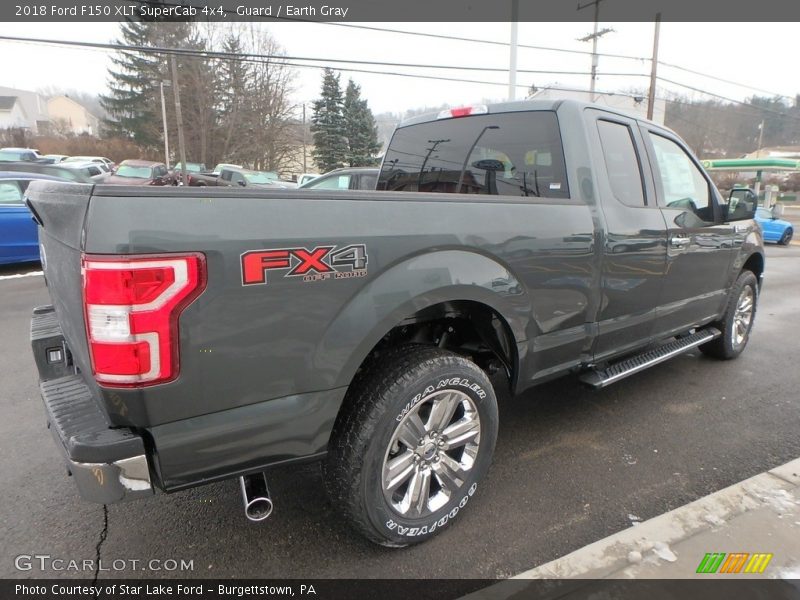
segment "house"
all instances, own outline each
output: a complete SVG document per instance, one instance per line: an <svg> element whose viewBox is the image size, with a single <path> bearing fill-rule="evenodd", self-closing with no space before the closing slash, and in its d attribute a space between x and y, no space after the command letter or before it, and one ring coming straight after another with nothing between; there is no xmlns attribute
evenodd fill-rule
<svg viewBox="0 0 800 600"><path fill-rule="evenodd" d="M18 127L27 129L34 134L44 132L47 128L50 120L47 111L47 103L40 94L24 90L0 86L0 98L5 98L1 105L8 108L0 108L0 128Z"/></svg>
<svg viewBox="0 0 800 600"><path fill-rule="evenodd" d="M29 124L27 116L21 103L17 96L0 96L0 129L15 128L28 128Z"/></svg>
<svg viewBox="0 0 800 600"><path fill-rule="evenodd" d="M100 119L89 111L86 107L65 95L51 97L47 101L47 110L54 129L64 133L97 135L99 131Z"/></svg>

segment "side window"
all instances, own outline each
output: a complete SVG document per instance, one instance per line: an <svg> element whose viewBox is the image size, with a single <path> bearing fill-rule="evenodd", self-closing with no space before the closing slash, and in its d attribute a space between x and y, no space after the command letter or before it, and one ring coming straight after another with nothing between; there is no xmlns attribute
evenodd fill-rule
<svg viewBox="0 0 800 600"><path fill-rule="evenodd" d="M701 172L682 148L672 140L656 134L649 133L655 152L656 166L660 175L660 189L665 205L670 208L678 208L694 214L701 222L714 222L709 184Z"/></svg>
<svg viewBox="0 0 800 600"><path fill-rule="evenodd" d="M608 177L613 193L618 200L629 206L639 207L646 205L643 188L640 165L630 128L626 125L600 119L597 123Z"/></svg>
<svg viewBox="0 0 800 600"><path fill-rule="evenodd" d="M558 120L554 111L520 111L435 120L399 128L395 132L384 160L377 187L381 190L419 192L458 193L534 197L569 198L567 174Z"/></svg>
<svg viewBox="0 0 800 600"><path fill-rule="evenodd" d="M91 166L92 167L88 167L88 171L90 176L96 176L101 174L101 172L99 168Z"/></svg>
<svg viewBox="0 0 800 600"><path fill-rule="evenodd" d="M333 176L321 178L309 187L316 189L339 190L345 190L349 189L351 175L339 175L337 176Z"/></svg>
<svg viewBox="0 0 800 600"><path fill-rule="evenodd" d="M226 170L223 170L221 174L219 176L222 180L227 181L231 181L232 173L234 172Z"/></svg>
<svg viewBox="0 0 800 600"><path fill-rule="evenodd" d="M358 185L358 189L365 190L374 190L376 186L377 180L377 175L361 175L360 180Z"/></svg>
<svg viewBox="0 0 800 600"><path fill-rule="evenodd" d="M18 204L22 204L22 192L17 181L0 181L0 205Z"/></svg>

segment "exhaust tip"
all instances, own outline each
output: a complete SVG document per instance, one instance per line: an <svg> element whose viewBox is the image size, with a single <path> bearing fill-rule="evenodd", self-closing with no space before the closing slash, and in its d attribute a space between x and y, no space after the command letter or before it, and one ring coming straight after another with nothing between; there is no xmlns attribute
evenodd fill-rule
<svg viewBox="0 0 800 600"><path fill-rule="evenodd" d="M265 520L272 514L273 508L273 503L269 498L263 497L259 497L251 500L245 505L245 512L246 516L250 521L257 522Z"/></svg>

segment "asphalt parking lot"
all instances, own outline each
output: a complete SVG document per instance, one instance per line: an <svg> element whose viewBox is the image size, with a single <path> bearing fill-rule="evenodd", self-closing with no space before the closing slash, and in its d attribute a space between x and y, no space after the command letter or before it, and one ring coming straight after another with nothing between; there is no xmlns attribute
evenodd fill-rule
<svg viewBox="0 0 800 600"><path fill-rule="evenodd" d="M276 510L270 520L256 525L246 521L235 480L138 502L104 507L83 502L66 474L45 423L27 338L31 307L49 302L41 275L0 279L3 343L0 347L0 435L3 450L0 465L0 523L3 532L0 577L92 576L91 572L18 571L15 556L36 554L75 560L102 558L107 566L115 560L192 560L192 572L141 570L143 565L99 573L100 577L147 576L317 578L469 577L488 578L507 577L555 558L615 532L800 456L800 394L798 390L800 322L797 313L800 290L800 246L767 248L767 275L754 331L747 352L738 360L720 363L695 353L684 355L597 392L588 391L571 378L554 381L513 399L500 395L501 431L490 475L456 525L425 545L403 550L388 550L374 546L353 535L324 495L317 465L280 469L269 475ZM0 277L27 271L5 268Z"/></svg>

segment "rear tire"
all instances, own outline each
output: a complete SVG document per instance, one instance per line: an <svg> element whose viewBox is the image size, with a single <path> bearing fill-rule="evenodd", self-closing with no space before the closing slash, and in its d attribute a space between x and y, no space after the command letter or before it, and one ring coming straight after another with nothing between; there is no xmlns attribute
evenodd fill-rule
<svg viewBox="0 0 800 600"><path fill-rule="evenodd" d="M755 317L758 297L758 286L756 277L753 272L746 270L740 274L731 290L727 306L722 320L711 324L722 331L722 335L710 342L699 346L700 351L709 356L724 360L736 358L746 347Z"/></svg>
<svg viewBox="0 0 800 600"><path fill-rule="evenodd" d="M358 374L351 386L333 431L325 465L325 481L330 498L353 526L369 540L384 546L401 547L425 541L450 524L471 499L489 467L497 436L498 420L495 394L487 375L470 360L440 348L415 345L392 348L376 358Z"/></svg>
<svg viewBox="0 0 800 600"><path fill-rule="evenodd" d="M787 228L778 243L785 246L791 242L793 235L793 231L791 228Z"/></svg>

